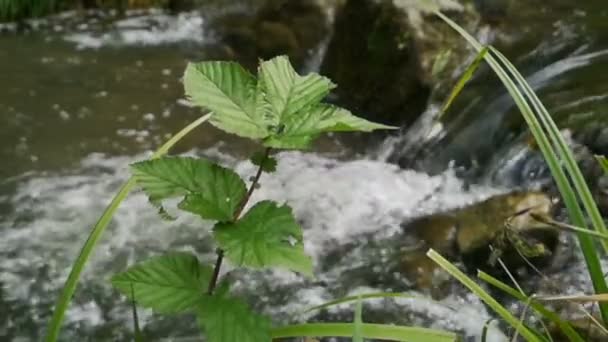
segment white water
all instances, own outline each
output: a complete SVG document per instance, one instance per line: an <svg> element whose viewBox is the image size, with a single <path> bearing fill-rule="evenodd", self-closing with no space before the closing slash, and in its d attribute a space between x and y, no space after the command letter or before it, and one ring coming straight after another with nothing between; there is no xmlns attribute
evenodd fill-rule
<svg viewBox="0 0 608 342"><path fill-rule="evenodd" d="M352 241L362 234L372 232L381 236L396 230L404 219L474 202L500 192L498 188L478 187L466 192L462 190L462 183L449 172L433 177L417 172L400 169L394 165L372 160L337 161L314 154L282 153L279 157L278 172L271 177L264 175L261 180L262 187L254 194L253 202L269 198L290 204L304 229L306 250L318 264L320 257L334 248ZM96 154L83 159L81 168L68 175L33 176L19 183L16 192L8 200L15 210L0 222L3 237L0 241L0 279L9 298L29 303L52 303L90 229L123 180L127 178L126 167L129 163L145 157L106 157ZM205 241L192 243L208 235L210 226L188 214L180 214L175 222L161 221L142 193L136 193L129 196L117 213L84 273L82 288L104 285L106 297L110 292L107 279L114 273L135 262L168 250L184 250L197 252L202 260L213 261L213 250ZM474 296L454 294L438 304L415 300L400 300L396 305L404 310L416 312L434 322L433 327L463 330L475 337L481 332L479 323L490 318L485 309ZM281 319L304 308L334 299L322 286L298 288L290 296L290 301L279 307L264 307L267 312ZM95 300L83 299L81 295L71 307L68 321L94 326L104 322L103 310ZM303 279L288 272L278 271L265 274L263 280L275 286L297 285ZM254 172L254 166L247 161L239 162L211 150L204 153L234 167L246 178ZM129 328L128 307L119 301L109 316ZM237 287L255 291L255 283L246 277ZM387 289L359 289L351 290L371 292ZM456 313L448 307L464 307ZM369 307L383 305L380 300ZM140 315L145 320L149 313L144 312ZM47 319L39 316L39 325ZM349 264L341 263L336 267L345 267Z"/></svg>
<svg viewBox="0 0 608 342"><path fill-rule="evenodd" d="M160 11L151 11L148 14L130 17L129 18L117 21L113 25L115 28L98 33L92 32L71 33L64 36L65 40L76 44L78 49L95 48L99 48L107 46L150 46L181 42L191 42L202 43L204 39L203 19L198 11L182 13L176 16L165 14Z"/></svg>

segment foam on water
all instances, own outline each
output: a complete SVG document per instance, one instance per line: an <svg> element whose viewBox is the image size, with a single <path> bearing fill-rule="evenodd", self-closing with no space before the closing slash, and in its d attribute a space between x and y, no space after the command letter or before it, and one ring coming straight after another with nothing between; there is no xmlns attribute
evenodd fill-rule
<svg viewBox="0 0 608 342"><path fill-rule="evenodd" d="M81 49L92 48L100 48L106 46L126 46L133 45L142 46L167 44L187 41L200 43L204 40L203 19L198 11L186 12L173 16L157 11L150 14L120 20L114 23L114 28L108 31L100 33L90 32L71 33L64 36L65 40L77 44L77 48Z"/></svg>
<svg viewBox="0 0 608 342"><path fill-rule="evenodd" d="M432 177L422 173L400 169L395 165L372 160L339 161L312 154L291 152L279 154L279 165L276 174L262 176L260 189L254 194L252 203L264 199L272 199L290 204L304 229L306 251L312 255L318 269L320 258L333 248L353 241L362 234L373 233L382 236L395 231L404 219L481 200L503 190L479 186L463 192L463 183L450 172ZM0 222L0 280L9 299L50 306L68 273L72 262L90 229L127 175L127 164L146 156L108 158L95 153L82 161L82 167L73 174L32 176L18 184L16 192L8 199L14 210ZM86 267L80 291L102 287L102 300L78 295L68 314L71 321L94 326L105 320L128 321L128 308L113 295L107 281L110 275L139 260L170 250L185 250L197 253L202 260L213 260L214 251L209 238L210 225L189 214L180 214L175 222L161 221L142 193L135 193L128 197L116 214L90 263ZM432 305L424 302L408 301L398 304L411 311L417 310L435 318L437 327L463 329L471 335L479 335L479 321L489 317L483 306L473 296L457 297ZM292 290L288 302L279 307L260 305L269 313L276 315L290 314L335 298L321 285ZM243 278L240 285L251 290L263 282L276 287L297 285L303 279L289 272L273 271L264 273L264 279L255 281ZM203 153L233 167L246 179L254 173L254 167L249 161L238 161L212 150ZM446 307L467 305L467 310L455 312ZM48 317L40 317L40 329ZM373 292L386 289L368 289Z"/></svg>

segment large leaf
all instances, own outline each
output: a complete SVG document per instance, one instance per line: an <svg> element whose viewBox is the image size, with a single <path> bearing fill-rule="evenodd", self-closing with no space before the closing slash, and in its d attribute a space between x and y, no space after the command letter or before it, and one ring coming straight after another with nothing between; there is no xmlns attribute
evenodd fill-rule
<svg viewBox="0 0 608 342"><path fill-rule="evenodd" d="M227 221L232 220L236 209L240 204L246 192L246 186L240 177L233 171L206 160L186 157L169 157L145 161L133 164L132 169L136 181L148 195L152 203L159 205L162 200L175 197L187 196L179 206L182 209L197 214L206 219L211 219L221 221Z"/></svg>
<svg viewBox="0 0 608 342"><path fill-rule="evenodd" d="M139 304L147 308L151 308L158 313L178 313L194 309L204 293L208 285L213 271L210 267L201 265L195 256L185 253L173 253L162 256L156 257L131 267L126 271L113 276L111 281L113 285L125 295Z"/></svg>
<svg viewBox="0 0 608 342"><path fill-rule="evenodd" d="M279 148L300 149L307 148L320 133L335 131L366 131L397 128L373 123L356 117L346 110L336 107L324 105L319 102L336 86L328 78L312 73L302 77L294 70L286 56L279 56L260 64L258 81L237 64L230 62L206 62L189 65L184 76L184 83L187 95L196 105L213 110L215 114L211 121L215 126L228 132L252 139L263 139L265 146Z"/></svg>
<svg viewBox="0 0 608 342"><path fill-rule="evenodd" d="M211 342L271 342L270 330L271 326L270 321L267 317L252 312L245 303L235 298L228 297L227 291L227 287L220 287L212 296L205 295L200 303L198 311L198 321L206 337L206 341Z"/></svg>
<svg viewBox="0 0 608 342"><path fill-rule="evenodd" d="M284 117L280 125L283 129L268 138L263 142L267 146L276 148L295 149L307 148L312 141L321 133L328 132L363 131L367 132L379 129L396 129L397 127L383 125L371 122L353 115L348 110L338 107L324 104L320 104L310 108L305 108L300 112Z"/></svg>
<svg viewBox="0 0 608 342"><path fill-rule="evenodd" d="M187 97L195 104L215 112L210 122L218 128L237 135L254 139L258 139L266 137L268 133L263 116L256 115L257 90L262 90L257 87L256 78L235 62L211 61L199 63L189 63L184 75L184 86Z"/></svg>
<svg viewBox="0 0 608 342"><path fill-rule="evenodd" d="M283 267L311 276L312 272L312 260L304 253L303 244L303 238L301 230L293 216L291 208L285 205L280 207L276 203L269 201L263 201L258 203L247 212L241 219L234 223L218 223L214 232L216 240L227 256L235 264L241 266L259 267L276 266Z"/></svg>

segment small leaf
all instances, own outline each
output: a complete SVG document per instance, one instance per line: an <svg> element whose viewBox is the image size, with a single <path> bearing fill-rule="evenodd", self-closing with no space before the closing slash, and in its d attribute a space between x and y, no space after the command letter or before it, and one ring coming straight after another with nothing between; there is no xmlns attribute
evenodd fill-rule
<svg viewBox="0 0 608 342"><path fill-rule="evenodd" d="M210 123L224 131L248 138L256 139L265 138L268 134L264 117L262 112L256 109L259 91L255 77L249 73L238 64L233 62L212 61L193 64L189 64L184 75L184 84L186 95L195 105L209 109L216 114L211 118Z"/></svg>
<svg viewBox="0 0 608 342"><path fill-rule="evenodd" d="M235 264L240 266L261 267L275 266L284 267L312 277L312 260L304 253L302 232L293 216L291 208L285 205L280 207L276 203L269 201L262 201L253 206L241 219L234 223L217 223L214 233L219 246L225 251L227 257Z"/></svg>
<svg viewBox="0 0 608 342"><path fill-rule="evenodd" d="M227 292L227 287L220 286L212 296L204 295L199 305L197 313L198 322L206 337L206 341L211 342L271 342L271 337L270 333L271 325L270 321L267 317L254 313L245 303L238 299L229 297Z"/></svg>
<svg viewBox="0 0 608 342"><path fill-rule="evenodd" d="M164 211L160 205L161 201L169 198L185 196L185 200L180 203L179 208L199 215L203 218L224 221L232 220L236 209L240 204L246 192L246 186L240 177L233 171L206 160L186 157L168 157L136 163L131 166L136 181L150 197L150 201Z"/></svg>
<svg viewBox="0 0 608 342"><path fill-rule="evenodd" d="M200 300L208 285L213 271L209 266L200 265L196 257L186 253L173 253L155 257L131 267L124 272L114 275L111 281L113 286L125 295L139 304L156 312L165 314L182 312L192 310Z"/></svg>
<svg viewBox="0 0 608 342"><path fill-rule="evenodd" d="M263 152L257 152L253 154L253 155L250 159L253 164L257 166L260 166L264 172L271 173L276 171L277 161L274 157L270 156L266 156Z"/></svg>
<svg viewBox="0 0 608 342"><path fill-rule="evenodd" d="M282 133L271 136L264 141L264 145L275 148L298 149L307 148L310 144L320 133L329 132L363 131L368 132L378 129L398 129L398 127L384 125L371 122L353 115L347 110L339 107L323 104L314 107L305 109L301 112L291 116L284 118L284 128Z"/></svg>

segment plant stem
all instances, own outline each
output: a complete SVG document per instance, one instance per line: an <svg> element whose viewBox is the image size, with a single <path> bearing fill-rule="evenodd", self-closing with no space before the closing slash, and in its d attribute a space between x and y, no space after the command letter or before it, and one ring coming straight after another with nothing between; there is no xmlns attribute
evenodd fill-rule
<svg viewBox="0 0 608 342"><path fill-rule="evenodd" d="M262 159L252 182L245 196L239 205L233 217L233 222L235 222L240 216L250 199L256 187L263 172L263 165L268 158L272 149L269 147L265 149L264 155ZM207 294L212 295L215 288L218 280L220 270L224 255L224 251L218 248L217 251L217 257L212 277L208 287Z"/></svg>

